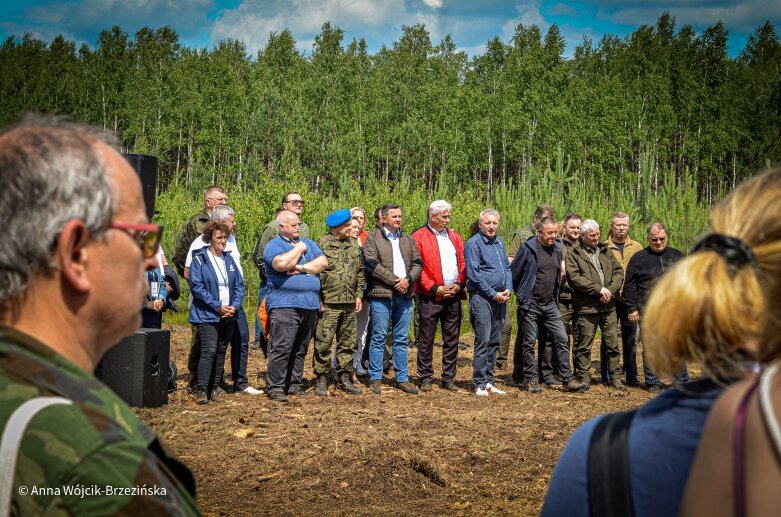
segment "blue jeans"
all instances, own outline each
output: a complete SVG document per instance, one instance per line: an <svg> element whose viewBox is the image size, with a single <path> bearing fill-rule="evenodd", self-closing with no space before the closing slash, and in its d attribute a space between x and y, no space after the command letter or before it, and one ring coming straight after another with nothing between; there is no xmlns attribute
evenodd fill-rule
<svg viewBox="0 0 781 517"><path fill-rule="evenodd" d="M493 372L496 354L501 337L501 332L504 325L506 314L506 304L497 302L479 294L470 294L470 321L475 331L473 369L473 381L475 388L485 388L486 384L494 382Z"/></svg>
<svg viewBox="0 0 781 517"><path fill-rule="evenodd" d="M394 293L392 299L372 299L370 302L372 318L371 329L371 337L369 353L369 372L371 381L382 380L384 348L389 322L393 322L393 359L396 382L408 382L408 367L407 363L408 351L407 341L412 313L412 301L404 295Z"/></svg>

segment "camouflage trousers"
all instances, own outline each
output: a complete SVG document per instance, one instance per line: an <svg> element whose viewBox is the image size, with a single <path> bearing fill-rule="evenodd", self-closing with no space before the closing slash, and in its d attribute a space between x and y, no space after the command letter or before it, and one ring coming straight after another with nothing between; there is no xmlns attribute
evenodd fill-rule
<svg viewBox="0 0 781 517"><path fill-rule="evenodd" d="M326 302L324 312L320 315L315 334L313 361L313 370L318 375L330 372L334 337L336 337L336 370L337 374L353 372L352 360L357 348L357 315L355 311L355 303L339 304L330 304Z"/></svg>

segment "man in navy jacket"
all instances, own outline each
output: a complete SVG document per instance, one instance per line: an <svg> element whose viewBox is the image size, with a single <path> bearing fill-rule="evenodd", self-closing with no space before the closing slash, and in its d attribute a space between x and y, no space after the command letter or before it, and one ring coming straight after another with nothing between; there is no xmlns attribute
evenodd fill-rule
<svg viewBox="0 0 781 517"><path fill-rule="evenodd" d="M568 339L558 304L559 286L562 279L562 252L561 243L556 240L558 226L554 218L546 217L540 220L540 231L536 237L530 237L521 247L514 258L511 266L513 285L518 303L518 320L522 337L523 371L513 370L513 380L532 393L539 393L537 366L534 355L535 343L538 325L544 325L553 341L553 350L558 360L559 373L566 391L582 391L588 388L587 384L574 380L570 368ZM515 353L519 353L517 347Z"/></svg>

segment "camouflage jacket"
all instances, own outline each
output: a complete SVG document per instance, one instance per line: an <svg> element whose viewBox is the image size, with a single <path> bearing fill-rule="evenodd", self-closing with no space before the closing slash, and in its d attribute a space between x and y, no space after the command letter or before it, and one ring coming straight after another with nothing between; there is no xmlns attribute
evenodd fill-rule
<svg viewBox="0 0 781 517"><path fill-rule="evenodd" d="M204 208L204 210L192 216L183 226L176 241L174 254L172 258L172 261L179 275L184 277L184 271L187 254L191 245L196 238L203 233L204 227L211 220L210 215Z"/></svg>
<svg viewBox="0 0 781 517"><path fill-rule="evenodd" d="M163 446L156 436L113 391L99 381L41 343L13 329L0 326L0 429L5 429L10 417L24 402L41 397L60 397L71 400L72 404L50 406L40 411L29 422L21 440L12 482L11 515L106 515L119 513L133 515L200 515L194 498L195 488L192 473Z"/></svg>
<svg viewBox="0 0 781 517"><path fill-rule="evenodd" d="M350 238L343 241L329 234L320 238L317 243L328 260L328 268L320 273L321 291L321 300L325 303L355 303L356 299L362 298L365 285L365 279L364 266L361 249L355 240Z"/></svg>

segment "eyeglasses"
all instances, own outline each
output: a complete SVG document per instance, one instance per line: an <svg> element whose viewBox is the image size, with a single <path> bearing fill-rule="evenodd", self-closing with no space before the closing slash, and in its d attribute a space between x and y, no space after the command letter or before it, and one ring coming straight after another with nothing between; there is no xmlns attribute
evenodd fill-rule
<svg viewBox="0 0 781 517"><path fill-rule="evenodd" d="M306 201L300 200L289 200L285 203L299 206L304 206L305 202Z"/></svg>
<svg viewBox="0 0 781 517"><path fill-rule="evenodd" d="M136 241L143 254L144 258L151 258L155 256L159 248L163 230L163 226L150 224L136 224L112 223L108 228L125 231Z"/></svg>

